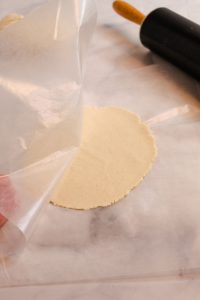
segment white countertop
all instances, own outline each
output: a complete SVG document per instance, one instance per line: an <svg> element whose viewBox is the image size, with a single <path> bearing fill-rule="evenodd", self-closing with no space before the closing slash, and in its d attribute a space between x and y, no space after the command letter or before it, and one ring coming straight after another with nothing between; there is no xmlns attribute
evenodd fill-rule
<svg viewBox="0 0 200 300"><path fill-rule="evenodd" d="M199 219L200 211L199 199L200 191L199 183L200 173L200 126L199 119L188 114L151 127L157 140L159 155L154 167L143 183L124 200L113 206L103 209L97 209L85 212L61 209L49 205L39 221L36 229L27 247L13 267L8 267L7 274L1 267L0 272L0 294L0 299L34 299L38 300L65 299L103 300L112 299L152 300L159 299L193 300L199 299L200 289L200 223ZM84 100L86 104L97 105L122 106L139 114L145 122L159 114L184 105L198 105L197 99L199 90L198 84L181 72L170 66L141 46L138 35L139 28L115 15L111 7L112 0L97 1L99 19L95 34L89 50L85 79ZM146 13L156 7L166 6L200 22L200 1L188 0L147 0L129 1Z"/></svg>

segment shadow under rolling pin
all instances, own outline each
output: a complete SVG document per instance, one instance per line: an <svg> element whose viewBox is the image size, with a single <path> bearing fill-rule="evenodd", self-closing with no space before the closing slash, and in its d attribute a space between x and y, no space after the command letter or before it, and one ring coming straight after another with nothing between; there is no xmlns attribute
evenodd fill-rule
<svg viewBox="0 0 200 300"><path fill-rule="evenodd" d="M140 40L143 45L191 75L198 80L200 80L200 26L197 24L189 20L166 8L157 8L145 17L141 12L129 4L123 1L114 1L113 6L114 10L120 15L129 20L137 24L141 25L140 34Z"/></svg>

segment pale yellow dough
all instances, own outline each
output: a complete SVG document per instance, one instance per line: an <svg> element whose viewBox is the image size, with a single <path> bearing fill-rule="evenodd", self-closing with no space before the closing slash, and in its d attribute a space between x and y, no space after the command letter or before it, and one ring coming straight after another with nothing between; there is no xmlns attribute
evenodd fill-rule
<svg viewBox="0 0 200 300"><path fill-rule="evenodd" d="M138 117L138 116L123 109L111 107L105 108L86 108L84 112L82 141L79 153L73 162L71 168L64 176L53 196L51 200L54 204L62 207L78 209L87 209L108 206L118 201L130 192L133 188L137 186L149 170L156 155L156 148L153 136L148 128Z"/></svg>

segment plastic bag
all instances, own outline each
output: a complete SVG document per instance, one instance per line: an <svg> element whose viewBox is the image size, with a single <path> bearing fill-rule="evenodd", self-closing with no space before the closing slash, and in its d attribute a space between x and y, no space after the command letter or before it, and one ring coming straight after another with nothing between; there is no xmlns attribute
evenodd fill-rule
<svg viewBox="0 0 200 300"><path fill-rule="evenodd" d="M81 95L83 64L86 50L95 22L96 13L93 2L77 0L34 0L30 1L18 0L11 0L0 3L0 16L3 21L0 25L0 109L1 113L0 124L0 207L0 256L13 255L24 246L25 239L29 237L32 227L41 209L47 201L52 190L70 163L79 145L81 125Z"/></svg>

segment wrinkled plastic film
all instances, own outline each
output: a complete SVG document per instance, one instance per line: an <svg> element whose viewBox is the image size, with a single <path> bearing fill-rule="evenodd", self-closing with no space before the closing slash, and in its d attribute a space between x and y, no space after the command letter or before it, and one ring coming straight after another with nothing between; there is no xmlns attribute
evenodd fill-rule
<svg viewBox="0 0 200 300"><path fill-rule="evenodd" d="M0 95L1 99L0 106L1 110L0 131L1 138L0 143L1 154L0 163L0 254L6 256L14 254L24 246L25 240L30 235L32 226L35 222L40 211L49 198L50 193L64 172L68 168L80 141L82 107L81 102L82 74L83 63L88 43L90 39L96 16L94 2L72 0L28 1L21 1L4 1L1 5L1 18L11 14L20 15L20 19L3 27L0 32Z"/></svg>
<svg viewBox="0 0 200 300"><path fill-rule="evenodd" d="M17 286L23 294L25 290L18 287L27 285L53 287L73 283L76 291L80 291L84 282L90 288L94 283L98 285L103 282L131 283L141 281L169 280L198 277L200 264L199 253L200 246L199 197L200 192L199 183L200 172L199 157L200 148L199 131L199 117L195 118L188 113L151 125L158 149L158 155L151 170L142 183L122 201L105 209L97 209L83 212L70 210L65 210L49 205L45 210L42 218L37 219L37 226L32 235L30 243L19 260L12 265L4 264L6 270L0 272L0 287ZM146 53L137 45L138 28L124 22L124 31L130 39L131 45L121 34L116 32L116 23L122 21L113 12L111 8L112 0L107 0L96 3L103 9L99 12L99 19L115 26L106 26L98 28L90 54L88 58L86 80L84 85L85 103L94 106L118 106L136 113L145 121L185 105L197 105L200 94L199 83L195 82L173 67L168 65L151 53ZM199 18L197 1L188 7L185 1L170 2L160 0L158 4L153 1L140 1L139 8L145 8L146 13L158 6L169 5L169 8L185 13L191 8L189 18L194 19L195 14L197 23ZM118 40L123 46L116 44ZM121 29L121 22L117 28Z"/></svg>

